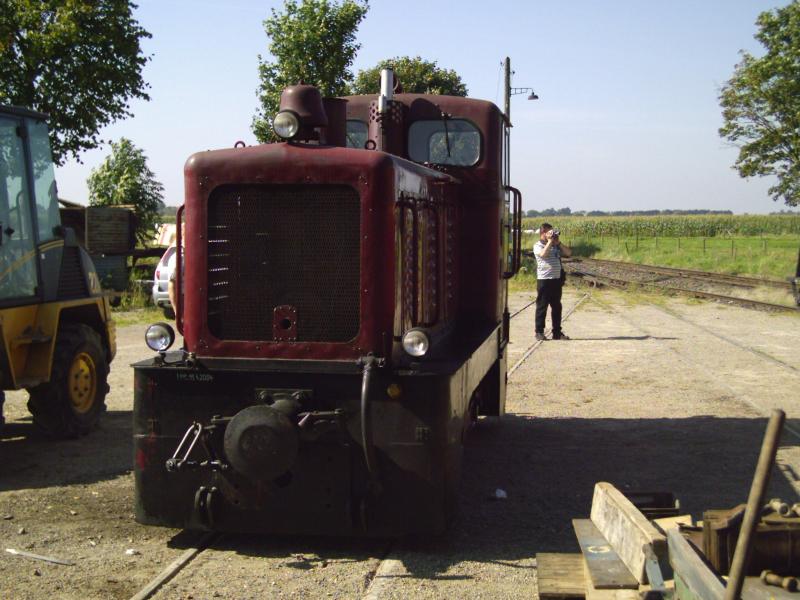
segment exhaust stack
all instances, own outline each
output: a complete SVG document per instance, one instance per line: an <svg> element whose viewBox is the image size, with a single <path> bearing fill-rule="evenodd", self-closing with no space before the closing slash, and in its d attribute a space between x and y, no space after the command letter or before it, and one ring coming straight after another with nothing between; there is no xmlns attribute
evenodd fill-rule
<svg viewBox="0 0 800 600"><path fill-rule="evenodd" d="M385 114L389 107L389 103L393 100L394 78L394 72L392 67L383 69L381 72L380 93L378 100L378 109L381 114Z"/></svg>
<svg viewBox="0 0 800 600"><path fill-rule="evenodd" d="M377 100L371 103L370 114L368 143L372 148L400 156L405 156L404 108L402 104L394 100L394 94L396 83L396 77L392 68L386 68L381 71L381 85Z"/></svg>

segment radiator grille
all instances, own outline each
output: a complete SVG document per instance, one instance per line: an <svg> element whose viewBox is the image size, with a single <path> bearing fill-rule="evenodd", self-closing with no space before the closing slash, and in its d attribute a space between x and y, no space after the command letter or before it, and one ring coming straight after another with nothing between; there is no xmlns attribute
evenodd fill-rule
<svg viewBox="0 0 800 600"><path fill-rule="evenodd" d="M212 192L208 205L208 326L213 336L223 340L274 340L273 315L275 307L288 305L296 309L297 341L346 342L356 337L359 329L360 249L360 203L358 194L352 187L340 185L231 185L219 187Z"/></svg>
<svg viewBox="0 0 800 600"><path fill-rule="evenodd" d="M89 295L83 271L81 266L80 249L76 246L64 246L63 250L61 266L59 273L58 296L59 299L71 299L88 297Z"/></svg>

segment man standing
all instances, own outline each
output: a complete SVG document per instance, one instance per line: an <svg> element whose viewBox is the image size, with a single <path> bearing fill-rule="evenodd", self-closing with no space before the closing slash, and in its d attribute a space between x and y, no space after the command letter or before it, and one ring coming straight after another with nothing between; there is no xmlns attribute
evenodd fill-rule
<svg viewBox="0 0 800 600"><path fill-rule="evenodd" d="M545 340L544 330L547 311L547 307L551 306L552 334L552 340L564 340L569 339L562 331L561 326L562 306L561 302L564 274L561 258L571 256L571 249L560 242L558 230L554 230L550 223L543 223L539 229L540 239L534 246L534 252L537 263L537 291L535 324L536 340Z"/></svg>

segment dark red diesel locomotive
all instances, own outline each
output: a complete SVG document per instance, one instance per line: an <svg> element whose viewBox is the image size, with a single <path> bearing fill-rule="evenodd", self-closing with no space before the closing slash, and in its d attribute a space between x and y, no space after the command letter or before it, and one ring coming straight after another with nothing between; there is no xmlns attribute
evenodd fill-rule
<svg viewBox="0 0 800 600"><path fill-rule="evenodd" d="M324 99L312 85L286 88L273 128L286 142L197 153L186 163L178 285L184 290L177 311L185 347L167 352L175 335L163 323L151 326L146 337L158 356L135 365L134 410L136 517L140 523L222 531L381 536L443 531L455 501L465 432L478 414L504 414L508 328L507 281L519 267L520 192L508 185L509 122L493 103L461 97L398 93L391 70L386 70L379 95Z"/></svg>

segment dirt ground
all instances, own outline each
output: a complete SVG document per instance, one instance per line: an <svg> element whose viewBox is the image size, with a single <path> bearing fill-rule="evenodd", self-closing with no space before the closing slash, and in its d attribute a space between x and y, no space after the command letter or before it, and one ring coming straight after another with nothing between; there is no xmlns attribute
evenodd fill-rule
<svg viewBox="0 0 800 600"><path fill-rule="evenodd" d="M224 536L164 588L156 598L360 598L371 583L372 598L527 598L536 593L536 552L577 551L570 519L588 516L594 482L609 481L622 488L674 491L687 511L699 517L704 509L728 507L745 500L769 409L782 406L789 417L769 495L797 502L800 479L800 399L798 391L800 320L796 315L770 314L716 304L602 292L567 288L564 311L580 303L564 324L571 341L544 341L509 379L508 414L503 420L482 419L466 444L460 514L450 532L438 540L397 543L240 536ZM10 394L6 406L7 426L0 434L0 598L129 598L199 538L191 533L139 526L132 519L131 430L132 374L129 364L148 355L140 325L120 328L118 354L112 369L108 413L100 430L80 440L52 442L38 436L25 409L25 393ZM513 320L509 365L515 364L533 342L533 311L529 308ZM75 561L75 566L54 565L7 554L6 547ZM527 294L515 295L511 312L531 300ZM507 493L507 500L492 500L498 487Z"/></svg>

